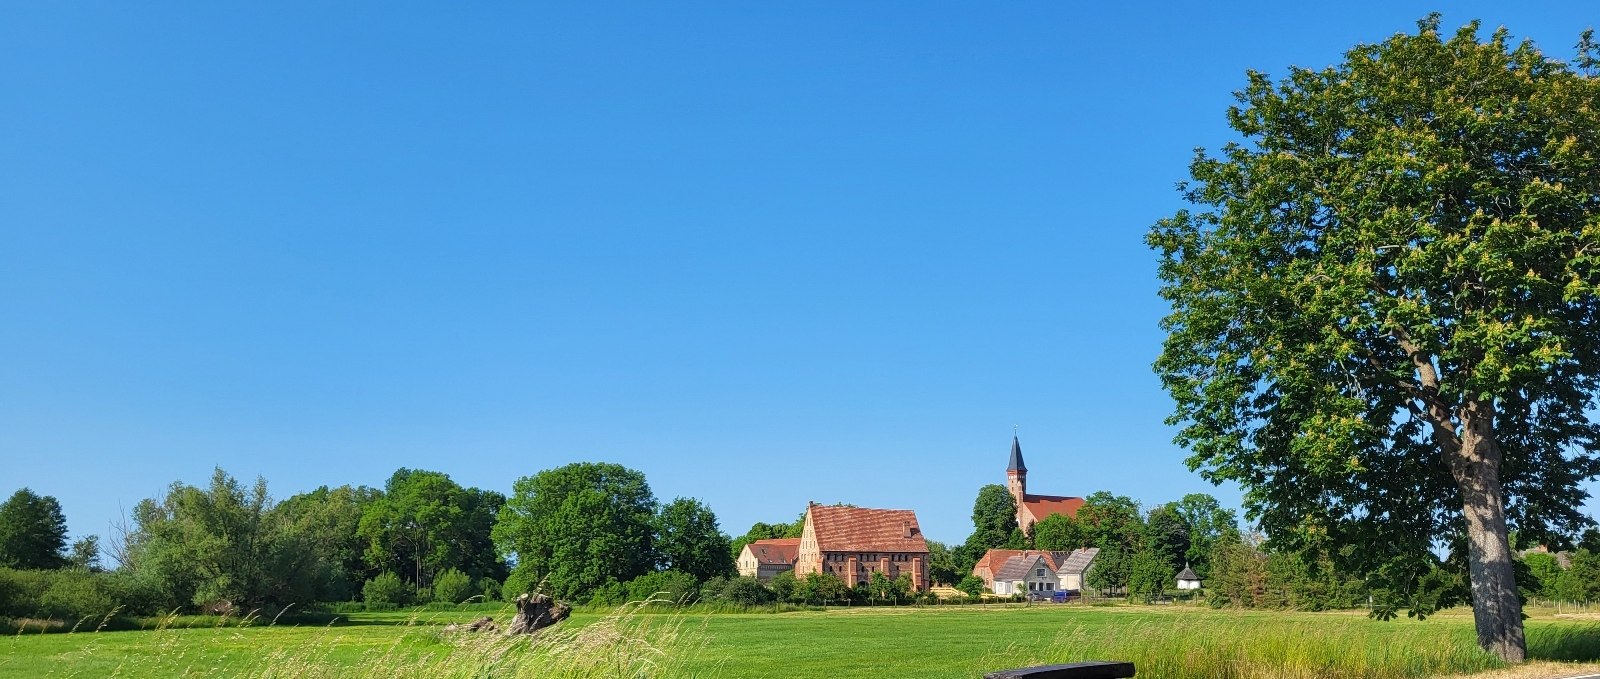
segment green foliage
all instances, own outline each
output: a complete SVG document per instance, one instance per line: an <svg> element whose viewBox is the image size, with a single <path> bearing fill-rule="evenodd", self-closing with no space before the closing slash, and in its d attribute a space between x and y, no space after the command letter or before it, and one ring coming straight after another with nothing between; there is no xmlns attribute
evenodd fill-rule
<svg viewBox="0 0 1600 679"><path fill-rule="evenodd" d="M1593 331L1600 296L1600 144L1590 143L1600 132L1600 83L1499 30L1482 42L1475 22L1445 38L1434 15L1416 33L1353 48L1339 65L1317 70L1294 68L1282 82L1253 71L1227 118L1245 141L1226 145L1218 155L1197 152L1182 194L1195 207L1158 222L1146 239L1161 255L1162 296L1173 305L1162 326L1169 334L1155 369L1176 403L1177 442L1193 451L1188 463L1210 480L1241 483L1249 512L1282 551L1326 550L1352 572L1389 571L1404 578L1428 572L1433 545L1484 517L1471 536L1502 548L1508 525L1533 540L1573 533L1587 525L1581 483L1600 472L1600 423L1589 417L1600 375L1600 336ZM1520 627L1508 560L1473 564L1475 592L1504 613L1479 632L1508 648ZM1431 605L1415 580L1388 583L1398 598Z"/></svg>
<svg viewBox="0 0 1600 679"><path fill-rule="evenodd" d="M655 545L661 566L687 573L701 580L735 573L735 560L730 556L731 548L729 538L721 532L715 515L709 508L698 500L690 498L678 498L662 507L655 521Z"/></svg>
<svg viewBox="0 0 1600 679"><path fill-rule="evenodd" d="M971 570L970 566L964 571L960 570L957 564L957 555L944 543L932 540L927 540L929 577L932 582L947 584L957 582L960 578Z"/></svg>
<svg viewBox="0 0 1600 679"><path fill-rule="evenodd" d="M1530 553L1522 557L1529 577L1525 579L1519 577L1519 583L1526 596L1543 596L1551 598L1559 598L1558 591L1562 569L1556 557L1548 553Z"/></svg>
<svg viewBox="0 0 1600 679"><path fill-rule="evenodd" d="M1035 549L1054 551L1070 551L1088 546L1088 536L1078 521L1064 514L1052 514L1032 525L1033 543Z"/></svg>
<svg viewBox="0 0 1600 679"><path fill-rule="evenodd" d="M454 568L449 568L437 575L434 580L432 590L432 600L436 602L449 603L460 603L477 594L470 576Z"/></svg>
<svg viewBox="0 0 1600 679"><path fill-rule="evenodd" d="M1145 521L1144 542L1144 549L1168 566L1175 573L1185 565L1191 545L1191 527L1180 512L1170 503L1156 507L1150 511Z"/></svg>
<svg viewBox="0 0 1600 679"><path fill-rule="evenodd" d="M521 594L536 594L541 583L541 577L532 567L526 564L518 564L509 574L504 581L500 591L503 599L508 602L516 600Z"/></svg>
<svg viewBox="0 0 1600 679"><path fill-rule="evenodd" d="M868 595L873 599L883 602L898 602L908 599L911 593L911 580L908 573L895 578L890 578L884 573L873 570L865 584Z"/></svg>
<svg viewBox="0 0 1600 679"><path fill-rule="evenodd" d="M1016 519L1017 508L1013 497L1005 486L990 484L980 488L974 502L972 517L976 537L981 535L982 544L988 545L985 549L999 547L1004 544L1018 527Z"/></svg>
<svg viewBox="0 0 1600 679"><path fill-rule="evenodd" d="M775 597L780 601L794 601L798 599L796 595L798 587L798 581L793 570L778 573L769 581L768 586L773 592Z"/></svg>
<svg viewBox="0 0 1600 679"><path fill-rule="evenodd" d="M692 575L676 570L667 570L648 573L637 577L626 583L628 601L653 601L677 604L685 604L692 603L698 595L698 580Z"/></svg>
<svg viewBox="0 0 1600 679"><path fill-rule="evenodd" d="M613 606L625 603L628 599L627 587L622 583L614 581L609 581L593 590L588 601L590 606Z"/></svg>
<svg viewBox="0 0 1600 679"><path fill-rule="evenodd" d="M728 604L747 607L769 604L777 599L774 592L754 577L716 577L706 582L700 587L701 599L706 602Z"/></svg>
<svg viewBox="0 0 1600 679"><path fill-rule="evenodd" d="M1570 566L1557 577L1554 594L1556 598L1568 601L1600 601L1600 555L1585 549L1579 549L1570 555Z"/></svg>
<svg viewBox="0 0 1600 679"><path fill-rule="evenodd" d="M416 600L416 590L413 585L391 572L385 571L365 583L362 589L363 600L368 604L379 604L402 605L410 604Z"/></svg>
<svg viewBox="0 0 1600 679"><path fill-rule="evenodd" d="M1175 587L1176 569L1171 565L1168 554L1159 553L1149 546L1136 552L1128 561L1127 593L1132 597L1148 600L1156 596L1162 595L1167 589Z"/></svg>
<svg viewBox="0 0 1600 679"><path fill-rule="evenodd" d="M842 579L831 573L809 573L799 579L792 595L795 601L815 605L822 605L827 603L848 600L852 595L851 590Z"/></svg>
<svg viewBox="0 0 1600 679"><path fill-rule="evenodd" d="M75 569L98 572L102 569L99 542L99 535L89 535L73 541L70 554L67 560L67 566Z"/></svg>
<svg viewBox="0 0 1600 679"><path fill-rule="evenodd" d="M1107 593L1126 592L1132 571L1133 557L1142 547L1145 535L1145 528L1140 515L1140 508L1137 502L1125 496L1115 496L1103 490L1090 495L1078 510L1077 518L1088 540L1100 550L1086 576L1086 585Z"/></svg>
<svg viewBox="0 0 1600 679"><path fill-rule="evenodd" d="M105 585L103 579L94 574L79 570L68 570L52 574L51 582L39 598L39 613L49 618L73 621L89 618L103 618L111 613L119 604Z"/></svg>
<svg viewBox="0 0 1600 679"><path fill-rule="evenodd" d="M1238 519L1234 511L1222 508L1217 500L1209 494L1191 493L1171 505L1189 526L1189 548L1183 557L1203 581L1210 576L1209 560L1213 545L1226 535L1238 537Z"/></svg>
<svg viewBox="0 0 1600 679"><path fill-rule="evenodd" d="M499 493L460 486L443 473L401 468L386 483L383 494L367 502L359 523L358 533L365 543L364 560L370 568L395 572L420 589L429 587L435 574L447 568L457 568L472 577L503 577L505 566L496 553L489 536L492 525L505 500Z"/></svg>
<svg viewBox="0 0 1600 679"><path fill-rule="evenodd" d="M969 596L977 597L984 592L984 580L977 576L968 574L953 586Z"/></svg>
<svg viewBox="0 0 1600 679"><path fill-rule="evenodd" d="M131 572L151 605L165 610L183 606L226 605L246 609L308 601L313 598L318 570L309 566L316 558L293 531L283 529L276 516L263 478L247 489L219 468L214 471L207 489L174 482L161 502L146 498L134 507L135 530L130 534L123 568Z"/></svg>
<svg viewBox="0 0 1600 679"><path fill-rule="evenodd" d="M642 473L611 463L575 463L519 479L493 530L493 538L504 554L515 554L519 562L548 580L551 593L558 598L571 600L609 581L626 582L652 570L654 563L653 527L657 503Z"/></svg>
<svg viewBox="0 0 1600 679"><path fill-rule="evenodd" d="M66 566L66 522L59 503L55 497L37 495L27 488L20 488L0 505L0 567L24 569L51 569Z"/></svg>
<svg viewBox="0 0 1600 679"><path fill-rule="evenodd" d="M477 580L474 586L477 594L481 596L483 601L495 601L501 599L502 587L502 583L492 578L486 577L482 577Z"/></svg>
<svg viewBox="0 0 1600 679"><path fill-rule="evenodd" d="M364 510L381 496L381 492L372 488L346 486L334 488L325 486L293 496L279 503L274 512L285 539L295 542L304 558L294 565L308 576L310 591L305 595L307 599L321 601L345 601L357 596L371 572L363 556L369 542L358 533Z"/></svg>

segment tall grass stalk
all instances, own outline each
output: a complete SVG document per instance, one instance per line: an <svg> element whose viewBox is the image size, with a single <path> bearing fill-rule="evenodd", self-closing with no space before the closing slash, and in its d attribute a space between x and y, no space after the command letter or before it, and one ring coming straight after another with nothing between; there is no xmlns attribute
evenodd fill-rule
<svg viewBox="0 0 1600 679"><path fill-rule="evenodd" d="M1476 646L1470 636L1442 634L1437 626L1394 624L1377 628L1368 620L1285 621L1281 624L1222 621L1213 616L1194 616L1192 620L1135 621L1130 624L1092 629L1074 626L1058 634L1051 662L1109 659L1134 662L1140 676L1168 679L1404 679L1481 671L1504 666L1501 662Z"/></svg>

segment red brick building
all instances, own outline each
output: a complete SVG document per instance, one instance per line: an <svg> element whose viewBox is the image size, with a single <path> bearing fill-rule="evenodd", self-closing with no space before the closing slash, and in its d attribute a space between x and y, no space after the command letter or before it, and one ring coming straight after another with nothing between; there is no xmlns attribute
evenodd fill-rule
<svg viewBox="0 0 1600 679"><path fill-rule="evenodd" d="M914 591L924 591L929 588L927 544L913 511L827 506L811 503L808 508L795 571L797 578L812 573L832 573L852 587L871 578L871 572L880 572L892 579L904 574L909 576Z"/></svg>

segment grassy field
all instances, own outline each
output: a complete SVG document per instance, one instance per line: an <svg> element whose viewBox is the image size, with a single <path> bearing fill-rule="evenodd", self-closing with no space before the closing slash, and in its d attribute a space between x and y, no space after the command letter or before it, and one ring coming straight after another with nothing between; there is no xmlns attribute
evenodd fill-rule
<svg viewBox="0 0 1600 679"><path fill-rule="evenodd" d="M1470 613L1454 612L1425 621L1372 622L1359 614L1244 612L1165 607L1046 607L860 609L774 614L661 615L581 613L537 643L497 636L443 635L442 624L473 619L482 612L353 613L347 622L331 626L264 626L58 634L19 634L0 641L0 676L37 677L436 677L556 676L561 677L974 677L995 669L1083 659L1133 660L1141 677L1208 678L1434 677L1498 670L1500 665L1474 647ZM1600 619L1589 616L1538 615L1529 621L1530 654L1538 659L1591 662L1600 659ZM1526 676L1554 677L1577 672L1578 667L1550 666Z"/></svg>

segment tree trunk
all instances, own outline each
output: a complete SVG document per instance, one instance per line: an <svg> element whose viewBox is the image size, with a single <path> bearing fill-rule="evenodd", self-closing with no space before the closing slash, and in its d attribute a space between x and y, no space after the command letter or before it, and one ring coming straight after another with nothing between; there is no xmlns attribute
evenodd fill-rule
<svg viewBox="0 0 1600 679"><path fill-rule="evenodd" d="M1493 434L1492 405L1476 401L1465 408L1460 446L1450 460L1450 467L1461 493L1467 532L1469 575L1476 630L1480 646L1507 662L1522 662L1526 653L1521 604L1515 581L1500 474L1501 452Z"/></svg>

